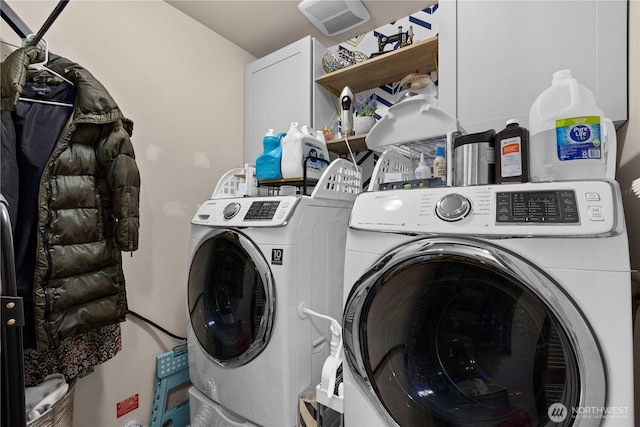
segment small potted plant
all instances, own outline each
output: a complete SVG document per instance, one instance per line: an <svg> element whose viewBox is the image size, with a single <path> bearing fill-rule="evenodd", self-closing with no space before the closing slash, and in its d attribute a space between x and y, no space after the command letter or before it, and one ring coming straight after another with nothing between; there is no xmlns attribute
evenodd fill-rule
<svg viewBox="0 0 640 427"><path fill-rule="evenodd" d="M354 122L354 130L356 135L366 134L376 123L375 113L377 108L377 98L375 94L372 94L367 97L360 95L355 105L355 112L356 116Z"/></svg>

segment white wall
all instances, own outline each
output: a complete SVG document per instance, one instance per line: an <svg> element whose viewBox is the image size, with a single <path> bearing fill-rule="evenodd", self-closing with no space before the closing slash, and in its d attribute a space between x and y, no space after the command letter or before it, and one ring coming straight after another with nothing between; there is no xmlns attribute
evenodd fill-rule
<svg viewBox="0 0 640 427"><path fill-rule="evenodd" d="M635 179L640 179L640 29L640 0L629 0L629 33L628 37L629 43L628 61L629 107L629 120L618 132L619 159L617 179L620 183L624 199L631 254L631 265L633 270L640 270L640 198L631 191L631 182ZM633 276L640 287L640 274L636 271Z"/></svg>
<svg viewBox="0 0 640 427"><path fill-rule="evenodd" d="M241 166L243 150L243 66L255 58L161 0L133 1L75 0L70 2L45 36L53 52L80 64L92 72L109 91L127 117L134 121L133 141L142 180L140 249L131 256L125 255L124 266L130 308L181 336L186 336L186 304L187 250L190 219L199 203L210 196L219 177L230 168ZM75 427L119 426L132 417L148 425L155 374L155 356L171 349L177 342L134 318L123 323L123 350L113 359L95 368L95 372L78 381L75 398ZM37 31L58 2L7 0L10 6L33 31ZM140 408L118 419L116 415L116 402L139 393ZM1 33L3 60L12 44L20 43L15 33L2 21Z"/></svg>
<svg viewBox="0 0 640 427"><path fill-rule="evenodd" d="M617 179L621 186L629 239L630 252L632 273L632 279L637 300L640 300L640 236L640 198L631 189L632 181L637 179L640 185L640 28L640 0L629 0L629 32L628 36L629 44L628 60L629 106L629 121L618 131L619 157ZM635 413L636 425L640 425L640 313L637 313L634 349L635 373Z"/></svg>

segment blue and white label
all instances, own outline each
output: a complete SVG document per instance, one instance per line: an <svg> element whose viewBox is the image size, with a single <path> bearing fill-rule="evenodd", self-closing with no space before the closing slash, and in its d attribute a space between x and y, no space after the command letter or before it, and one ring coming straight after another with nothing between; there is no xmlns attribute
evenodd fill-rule
<svg viewBox="0 0 640 427"><path fill-rule="evenodd" d="M562 161L569 160L600 159L602 157L601 142L601 133L600 116L584 116L558 120L556 122L556 134L558 159Z"/></svg>

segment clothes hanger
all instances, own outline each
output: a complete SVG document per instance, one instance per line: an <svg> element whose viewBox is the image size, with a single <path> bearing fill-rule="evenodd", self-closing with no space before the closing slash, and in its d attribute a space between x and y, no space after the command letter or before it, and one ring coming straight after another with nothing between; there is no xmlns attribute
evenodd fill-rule
<svg viewBox="0 0 640 427"><path fill-rule="evenodd" d="M30 64L28 68L32 70L48 72L58 77L73 86L75 86L72 82L63 76L47 67L49 50L48 52L48 43L43 38L38 42L37 47L42 48L45 53L44 61ZM73 108L73 104L55 101L43 100L21 97L17 98L21 101L23 101L58 106L68 107ZM34 37L34 34L28 34L23 41L23 46L30 45Z"/></svg>
<svg viewBox="0 0 640 427"><path fill-rule="evenodd" d="M53 101L41 100L22 97L17 98L21 101L36 103L52 105L56 106L60 106L72 108L74 107L74 104L65 103Z"/></svg>
<svg viewBox="0 0 640 427"><path fill-rule="evenodd" d="M60 0L54 9L36 35L32 34L27 35L23 41L23 46L30 45L39 46L43 46L45 53L45 58L44 62L31 64L28 68L38 70L45 70L57 76L68 83L74 86L72 82L61 75L46 67L49 52L48 48L48 44L43 37L46 32L55 21L64 8L68 5L69 0Z"/></svg>
<svg viewBox="0 0 640 427"><path fill-rule="evenodd" d="M45 39L40 39L36 46L44 50L45 54L44 62L34 63L30 64L28 68L32 70L45 71L49 72L54 75L60 78L69 84L74 85L72 82L63 76L47 67L49 51L48 48L48 44ZM34 34L30 34L23 40L23 46L26 46L32 44L31 41L35 36Z"/></svg>

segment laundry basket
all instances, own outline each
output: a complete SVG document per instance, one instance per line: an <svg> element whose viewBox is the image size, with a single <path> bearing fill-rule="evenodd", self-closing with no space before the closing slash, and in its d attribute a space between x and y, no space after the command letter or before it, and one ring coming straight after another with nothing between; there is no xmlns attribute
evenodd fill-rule
<svg viewBox="0 0 640 427"><path fill-rule="evenodd" d="M218 199L238 197L242 197L241 191L241 187L245 182L244 174L245 170L241 168L234 168L223 175L216 186L211 197L213 199Z"/></svg>
<svg viewBox="0 0 640 427"><path fill-rule="evenodd" d="M76 380L74 379L69 383L69 388L66 394L39 417L33 421L27 423L27 427L73 427L73 417L75 384Z"/></svg>
<svg viewBox="0 0 640 427"><path fill-rule="evenodd" d="M415 188L414 185L430 187L441 186L441 180L433 178L420 180L414 180L414 173L422 154L428 165L432 166L438 146L443 146L447 152L451 151L452 140L462 133L457 131L439 136L415 140L402 144L393 144L385 146L373 170L370 182L367 191L376 191L397 188ZM452 177L452 166L448 160L447 165L447 177ZM421 185L418 181L424 181Z"/></svg>
<svg viewBox="0 0 640 427"><path fill-rule="evenodd" d="M353 201L362 190L362 171L360 167L347 160L339 158L332 161L322 174L311 195L312 198L318 198Z"/></svg>

